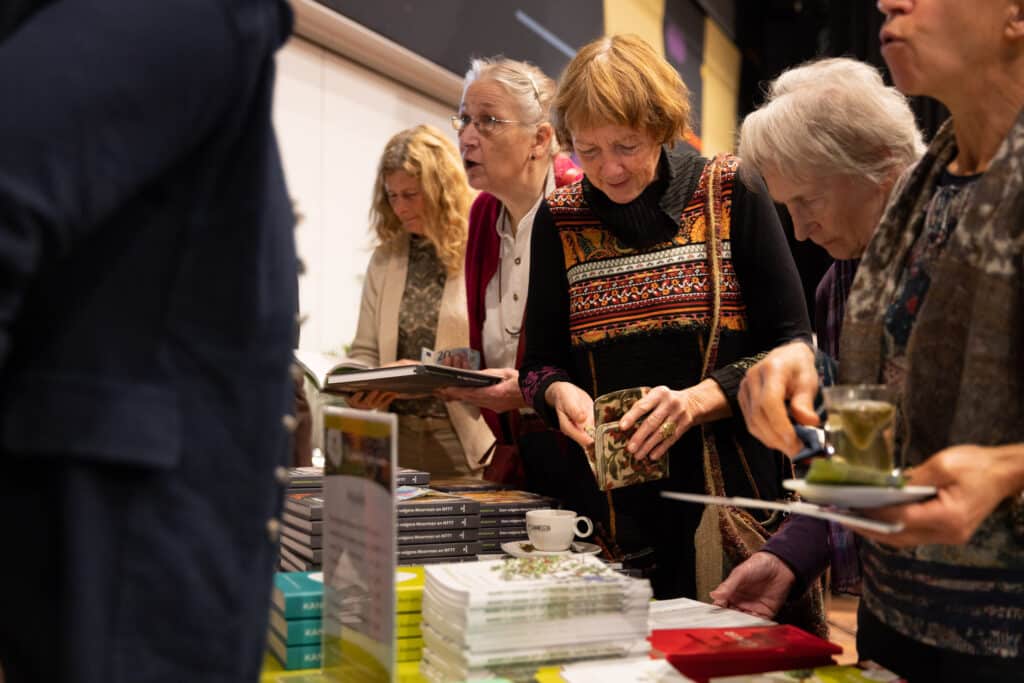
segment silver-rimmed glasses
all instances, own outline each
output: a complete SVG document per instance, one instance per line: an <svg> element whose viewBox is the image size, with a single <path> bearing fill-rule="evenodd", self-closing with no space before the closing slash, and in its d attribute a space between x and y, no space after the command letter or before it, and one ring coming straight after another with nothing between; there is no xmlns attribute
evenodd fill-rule
<svg viewBox="0 0 1024 683"><path fill-rule="evenodd" d="M533 125L528 123L516 120L500 119L491 115L487 115L473 118L467 114L452 115L450 118L453 129L460 133L466 129L471 123L475 125L479 133L483 135L489 135L496 131L500 125Z"/></svg>

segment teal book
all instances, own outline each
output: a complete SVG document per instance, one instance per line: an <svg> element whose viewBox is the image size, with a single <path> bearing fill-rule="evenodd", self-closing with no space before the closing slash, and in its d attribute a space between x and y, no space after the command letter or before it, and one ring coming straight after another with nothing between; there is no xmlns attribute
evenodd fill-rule
<svg viewBox="0 0 1024 683"><path fill-rule="evenodd" d="M271 628L268 633L268 643L270 651L286 670L319 668L321 663L321 645L318 641L316 644L288 646L284 640Z"/></svg>
<svg viewBox="0 0 1024 683"><path fill-rule="evenodd" d="M300 619L319 618L321 614L323 595L323 581L316 579L322 576L322 572L280 572L275 574L272 601L273 606L287 619Z"/></svg>
<svg viewBox="0 0 1024 683"><path fill-rule="evenodd" d="M322 628L321 618L301 619L286 619L283 614L275 609L271 609L270 622L271 627L277 635L284 639L286 645L290 647L296 645L319 644L321 640Z"/></svg>

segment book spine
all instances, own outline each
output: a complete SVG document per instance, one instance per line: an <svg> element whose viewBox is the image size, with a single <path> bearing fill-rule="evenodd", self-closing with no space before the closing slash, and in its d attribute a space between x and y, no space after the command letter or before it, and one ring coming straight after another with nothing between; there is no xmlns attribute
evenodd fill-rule
<svg viewBox="0 0 1024 683"><path fill-rule="evenodd" d="M414 498L396 505L398 517L419 516L443 516L466 515L478 515L480 511L480 505L478 501L457 501L441 503L420 503Z"/></svg>
<svg viewBox="0 0 1024 683"><path fill-rule="evenodd" d="M312 645L286 646L278 640L271 638L271 650L283 667L288 670L318 668L321 662L321 647L319 643Z"/></svg>
<svg viewBox="0 0 1024 683"><path fill-rule="evenodd" d="M318 521L322 520L322 507L312 507L289 500L285 500L285 509L297 516L306 520L314 520Z"/></svg>
<svg viewBox="0 0 1024 683"><path fill-rule="evenodd" d="M426 472L417 472L415 473L400 473L396 474L396 486L427 486L430 482L430 474Z"/></svg>
<svg viewBox="0 0 1024 683"><path fill-rule="evenodd" d="M293 528L301 530L310 535L322 535L323 522L306 519L301 518L286 511L282 516L282 520L284 524Z"/></svg>
<svg viewBox="0 0 1024 683"><path fill-rule="evenodd" d="M413 530L432 530L477 528L480 524L480 517L476 515L457 515L459 516L439 517L432 516L397 518L397 528L400 533Z"/></svg>
<svg viewBox="0 0 1024 683"><path fill-rule="evenodd" d="M287 536L282 536L280 540L281 544L297 555L316 564L320 564L322 559L322 550L310 548L295 540Z"/></svg>
<svg viewBox="0 0 1024 683"><path fill-rule="evenodd" d="M419 624L408 626L396 626L396 635L400 642L402 639L417 638L422 637L422 631Z"/></svg>
<svg viewBox="0 0 1024 683"><path fill-rule="evenodd" d="M478 537L481 540L495 540L499 539L510 540L520 540L528 537L528 533L525 526L519 527L510 527L506 528L498 527L493 527L480 530Z"/></svg>
<svg viewBox="0 0 1024 683"><path fill-rule="evenodd" d="M322 611L323 594L291 594L287 595L275 586L273 594L273 604L286 619L299 619L320 618Z"/></svg>
<svg viewBox="0 0 1024 683"><path fill-rule="evenodd" d="M295 529L287 524L282 524L280 528L282 533L287 536L294 539L305 546L315 549L322 547L322 535L313 535L305 533L301 530Z"/></svg>
<svg viewBox="0 0 1024 683"><path fill-rule="evenodd" d="M297 645L320 644L322 629L322 622L320 618L310 619L286 619L284 615L276 610L272 610L270 622L272 628L285 642L288 647Z"/></svg>
<svg viewBox="0 0 1024 683"><path fill-rule="evenodd" d="M400 610L396 613L395 620L396 627L400 628L407 627L414 627L419 628L422 621L422 615L421 611L409 612L404 612Z"/></svg>
<svg viewBox="0 0 1024 683"><path fill-rule="evenodd" d="M478 543L472 542L470 543L448 543L398 546L398 559L403 560L415 558L440 557L463 555L475 555L481 550Z"/></svg>
<svg viewBox="0 0 1024 683"><path fill-rule="evenodd" d="M528 511L550 507L550 503L545 503L541 504L532 502L528 503L510 502L506 503L482 503L480 509L481 516L489 517L498 516L524 515Z"/></svg>
<svg viewBox="0 0 1024 683"><path fill-rule="evenodd" d="M478 539L478 529L453 529L449 530L399 531L397 535L397 543L401 545L433 543L469 542Z"/></svg>

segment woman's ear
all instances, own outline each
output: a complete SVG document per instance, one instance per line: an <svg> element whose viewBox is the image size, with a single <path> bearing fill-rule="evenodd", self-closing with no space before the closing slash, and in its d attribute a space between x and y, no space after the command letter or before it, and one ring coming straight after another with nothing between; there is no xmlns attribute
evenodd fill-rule
<svg viewBox="0 0 1024 683"><path fill-rule="evenodd" d="M551 124L545 121L539 124L536 131L533 146L531 150L531 158L545 158L550 156L551 144L554 134L554 130Z"/></svg>
<svg viewBox="0 0 1024 683"><path fill-rule="evenodd" d="M1005 30L1006 37L1011 40L1019 40L1024 37L1024 3L1020 2L1012 2L1007 9L1007 20Z"/></svg>

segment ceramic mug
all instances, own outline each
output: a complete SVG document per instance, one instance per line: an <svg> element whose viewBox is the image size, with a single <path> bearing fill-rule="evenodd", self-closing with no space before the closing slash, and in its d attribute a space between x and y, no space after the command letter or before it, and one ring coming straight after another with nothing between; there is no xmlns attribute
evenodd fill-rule
<svg viewBox="0 0 1024 683"><path fill-rule="evenodd" d="M591 520L584 516L577 516L575 512L570 510L550 509L529 510L526 514L527 532L531 543L537 550L551 552L568 550L575 536L585 537L591 535L593 531L593 526ZM581 531L579 527L581 521L585 526L585 531Z"/></svg>

